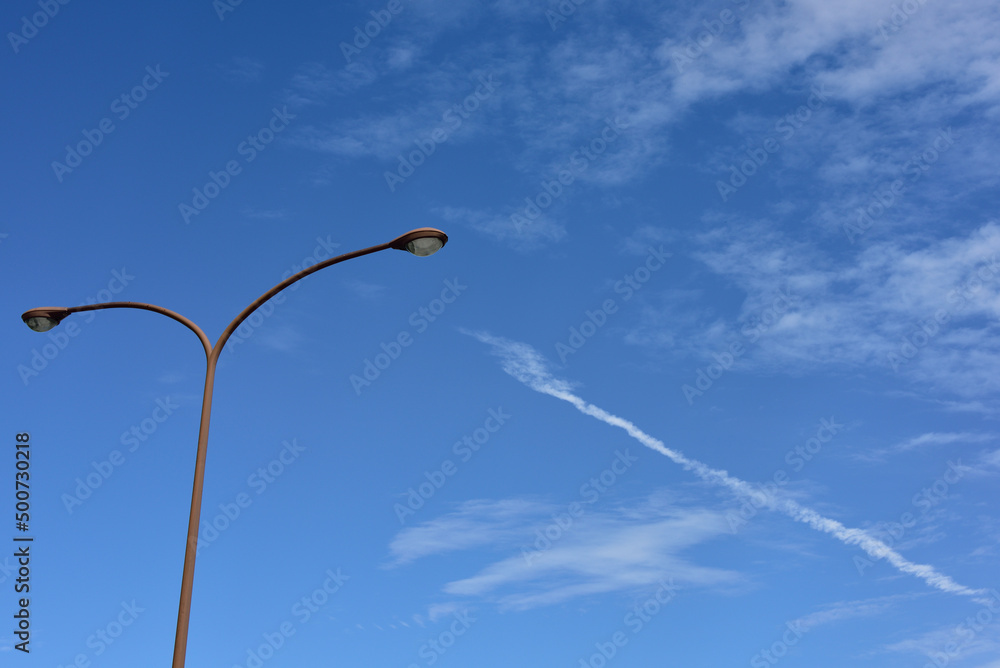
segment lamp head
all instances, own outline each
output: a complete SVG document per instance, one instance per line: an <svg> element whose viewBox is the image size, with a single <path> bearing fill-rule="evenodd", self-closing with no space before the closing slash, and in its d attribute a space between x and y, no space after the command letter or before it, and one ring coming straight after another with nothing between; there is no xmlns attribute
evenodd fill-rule
<svg viewBox="0 0 1000 668"><path fill-rule="evenodd" d="M66 317L70 314L69 309L58 307L44 307L30 310L21 315L22 319L29 328L37 332L45 332L50 330L56 326Z"/></svg>
<svg viewBox="0 0 1000 668"><path fill-rule="evenodd" d="M414 229L390 242L390 247L395 249L404 250L421 257L432 255L443 247L448 241L447 235L443 232L434 228L424 228Z"/></svg>

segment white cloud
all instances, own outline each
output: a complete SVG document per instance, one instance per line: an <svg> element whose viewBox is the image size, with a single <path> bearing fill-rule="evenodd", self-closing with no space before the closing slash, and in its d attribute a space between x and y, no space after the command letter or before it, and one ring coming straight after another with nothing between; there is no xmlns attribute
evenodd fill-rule
<svg viewBox="0 0 1000 668"><path fill-rule="evenodd" d="M521 499L511 499L500 501L476 500L465 502L457 511L399 532L390 544L391 567L402 565L426 556L499 544L525 535L526 520L542 511L537 502Z"/></svg>
<svg viewBox="0 0 1000 668"><path fill-rule="evenodd" d="M972 232L939 241L887 241L873 244L855 257L826 253L819 244L791 238L771 224L726 224L697 237L692 255L713 273L724 278L747 296L737 314L706 313L694 326L672 317L649 317L627 340L653 345L658 339L676 347L675 352L708 358L736 340L748 346L748 353L740 360L744 370L763 369L800 373L806 370L851 371L868 367L880 373L898 373L913 382L941 388L969 400L993 396L1000 386L1000 327L995 320L1000 308L1000 225L991 222ZM749 338L741 333L747 324L757 334Z"/></svg>
<svg viewBox="0 0 1000 668"><path fill-rule="evenodd" d="M324 103L334 96L345 95L373 82L379 75L365 63L356 62L333 68L321 62L309 62L303 64L292 77L288 86L283 93L284 101L290 106L297 108Z"/></svg>
<svg viewBox="0 0 1000 668"><path fill-rule="evenodd" d="M245 84L256 83L260 81L264 68L263 63L257 60L247 57L233 57L229 63L217 65L217 70L223 77L232 82L236 83Z"/></svg>
<svg viewBox="0 0 1000 668"><path fill-rule="evenodd" d="M838 602L824 606L823 609L800 618L792 624L801 625L806 631L822 625L839 622L848 619L873 616L883 614L900 604L913 599L924 594L913 594L909 595L894 595L862 600Z"/></svg>
<svg viewBox="0 0 1000 668"><path fill-rule="evenodd" d="M243 214L249 218L265 220L282 220L287 219L290 215L289 211L282 209L257 209L252 207L248 207L243 210Z"/></svg>
<svg viewBox="0 0 1000 668"><path fill-rule="evenodd" d="M370 300L375 299L382 295L388 289L383 285L356 280L345 281L345 285L361 299Z"/></svg>
<svg viewBox="0 0 1000 668"><path fill-rule="evenodd" d="M158 382L166 384L175 384L186 380L187 376L183 371L171 370L162 372L157 379Z"/></svg>
<svg viewBox="0 0 1000 668"><path fill-rule="evenodd" d="M989 602L969 611L953 624L943 626L911 638L884 646L887 651L902 653L919 653L930 659L945 657L949 662L987 653L995 655L1000 652L1000 626L996 625L998 597L994 594Z"/></svg>
<svg viewBox="0 0 1000 668"><path fill-rule="evenodd" d="M995 441L997 437L991 434L981 433L928 432L884 448L877 449L869 453L865 453L860 456L863 460L882 461L889 455L897 454L917 449L922 449L931 447L956 443L981 443Z"/></svg>
<svg viewBox="0 0 1000 668"><path fill-rule="evenodd" d="M515 250L526 251L535 249L547 243L560 240L567 234L563 224L549 215L541 215L525 225L515 225L511 218L510 213L504 214L488 210L477 210L460 207L442 207L432 209L432 213L451 223L463 224L496 240L508 243Z"/></svg>
<svg viewBox="0 0 1000 668"><path fill-rule="evenodd" d="M1000 448L984 455L982 461L986 466L994 468L1000 469Z"/></svg>
<svg viewBox="0 0 1000 668"><path fill-rule="evenodd" d="M508 162L534 182L551 176L575 149L593 139L607 118L621 117L631 128L579 177L580 181L605 187L639 181L673 157L671 131L703 103L741 95L789 95L797 106L815 84L829 91L829 102L768 167L768 176L786 190L784 211L797 204L807 207L806 222L836 235L847 216L870 199L872 185L891 177L938 131L952 124L965 139L927 178L867 234L875 240L889 232L922 230L903 216L916 216L923 225L936 222L925 204L945 201L945 195L1000 182L992 157L998 149L991 126L982 121L1000 110L1000 21L990 0L969 0L959 3L923 3L899 30L886 35L879 22L891 19L892 5L853 0L833 4L819 0L757 1L731 4L737 20L725 26L690 62L678 68L677 55L719 18L720 11L694 2L667 8L653 2L623 6L593 0L544 40L524 41L520 30L506 31L503 37L463 43L464 28L501 17L515 27L545 25L544 8L513 0L485 4L474 0L444 4L427 0L407 7L352 65L309 63L294 78L286 96L296 104L319 103L385 76L399 74L380 100L386 109L371 117L336 117L298 130L298 145L346 158L369 156L388 161L439 118L441 111L465 93L456 88L457 75L475 69L494 72L505 84L495 116L479 121L484 131L493 123L504 123L523 140L509 149ZM435 43L448 35L457 44L448 60L429 62ZM479 230L499 241L525 247L519 238L497 232L503 227L481 223ZM742 111L742 105L733 109L734 127L743 116L760 129L776 120ZM802 180L817 180L830 188L818 197L803 198ZM535 236L535 245L559 242L564 235L545 233ZM652 30L619 28L626 17ZM550 230L563 228L558 212L551 211ZM956 113L964 109L978 112L957 122ZM720 160L719 149L709 149L709 164Z"/></svg>
<svg viewBox="0 0 1000 668"><path fill-rule="evenodd" d="M302 335L294 326L277 324L270 327L265 327L255 333L251 340L274 350L282 352L287 352L295 348L302 341Z"/></svg>
<svg viewBox="0 0 1000 668"><path fill-rule="evenodd" d="M451 71L443 72L436 71L413 76L420 79L421 96L419 101L379 113L368 113L347 118L339 118L323 124L304 126L295 132L292 142L300 147L345 158L373 157L382 161L392 161L391 169L396 169L396 158L419 149L428 157L441 148L437 144L446 142L450 145L467 141L488 127L503 94L504 80L487 72L470 76ZM339 86L340 77L324 70L311 76L298 75L305 83L298 83L297 90L301 95L313 94L318 98ZM431 137L444 136L443 140ZM429 151L421 146L431 146ZM462 106L469 100L469 107Z"/></svg>
<svg viewBox="0 0 1000 668"><path fill-rule="evenodd" d="M731 586L743 580L736 572L691 563L682 557L684 551L708 540L731 534L723 512L671 505L664 496L654 496L632 507L598 508L581 502L583 513L571 518L565 505L519 499L467 502L454 512L400 532L390 547L397 566L419 558L460 550L483 549L508 554L471 575L448 583L442 591L451 596L479 598L495 602L501 609L521 610L555 604L574 598L597 594L639 590L673 578L679 587ZM547 543L538 537L548 530L555 538ZM442 608L446 613L461 604L451 601ZM553 515L563 516L563 529L554 524Z"/></svg>

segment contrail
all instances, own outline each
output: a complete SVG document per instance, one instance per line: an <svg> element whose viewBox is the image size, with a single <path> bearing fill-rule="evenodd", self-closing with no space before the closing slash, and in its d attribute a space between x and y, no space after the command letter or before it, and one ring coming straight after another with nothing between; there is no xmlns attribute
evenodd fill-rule
<svg viewBox="0 0 1000 668"><path fill-rule="evenodd" d="M491 335L486 332L462 331L493 347L493 353L501 358L504 371L533 389L570 403L583 413L613 426L621 428L645 446L662 454L707 482L720 485L745 498L759 497L760 493L751 484L730 475L724 470L715 469L665 446L663 442L645 433L628 420L611 414L573 394L571 383L551 376L545 358L530 345ZM837 521L825 517L791 499L779 499L765 495L767 499L764 506L782 513L817 530L833 536L847 545L857 545L873 559L885 559L900 571L921 578L930 586L945 592L967 596L983 596L987 590L966 588L930 566L911 562L882 542L860 529L849 528Z"/></svg>

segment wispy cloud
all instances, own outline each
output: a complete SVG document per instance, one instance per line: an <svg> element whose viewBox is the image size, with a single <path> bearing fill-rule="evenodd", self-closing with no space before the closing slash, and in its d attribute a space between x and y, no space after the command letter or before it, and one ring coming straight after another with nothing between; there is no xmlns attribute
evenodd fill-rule
<svg viewBox="0 0 1000 668"><path fill-rule="evenodd" d="M260 81L264 70L264 65L260 61L247 57L234 57L229 62L222 64L216 66L217 71L227 80L234 83L245 84L256 83Z"/></svg>
<svg viewBox="0 0 1000 668"><path fill-rule="evenodd" d="M994 656L1000 651L1000 628L994 623L995 615L993 611L1000 600L1000 596L995 593L992 600L985 602L981 610L989 614L986 623L976 620L976 613L955 620L955 624L940 627L911 638L886 645L885 649L892 652L905 653L918 653L930 658L944 656L949 662L987 653Z"/></svg>
<svg viewBox="0 0 1000 668"><path fill-rule="evenodd" d="M290 214L287 210L281 209L257 209L250 207L243 209L243 215L251 219L266 220L283 220L288 218Z"/></svg>
<svg viewBox="0 0 1000 668"><path fill-rule="evenodd" d="M590 140L606 118L620 116L630 124L630 131L578 178L595 185L636 183L675 157L673 130L689 122L700 105L765 93L789 97L792 110L814 85L828 92L829 102L768 166L768 177L784 188L783 218L792 212L799 227L840 235L841 224L872 197L872 185L894 177L937 130L953 125L963 136L977 138L951 150L946 169L939 169L867 236L882 241L892 234L922 234L944 216L939 208L975 187L986 189L1000 182L992 160L999 143L991 119L1000 114L1000 45L993 36L1000 31L1000 21L990 0L923 4L901 29L888 36L878 26L891 17L892 5L853 0L832 5L821 0L733 3L736 17L682 68L676 58L720 13L699 3L615 3L592 0L543 40L525 38L524 29L545 24L544 7L517 0L487 3L467 0L451 3L425 2L410 5L350 64L337 59L304 64L285 92L290 105L323 104L383 77L395 76L393 90L379 98L380 111L367 118L341 114L299 129L299 146L348 158L370 155L386 159L409 141L441 103L453 103L457 76L477 67L493 71L506 82L502 106L488 121L513 129L522 141L505 147L507 162L530 183L549 177L574 149ZM776 120L743 104L722 108L722 123L741 133L744 141ZM501 242L518 245L521 240L486 222L475 228ZM502 23L504 30L466 42L467 27ZM709 147L697 168L718 173L720 150ZM435 45L447 36L451 58L437 59ZM536 246L562 241L561 233L536 236ZM625 18L652 30L619 29ZM565 226L557 211L550 211L552 230ZM486 209L484 218L498 218Z"/></svg>
<svg viewBox="0 0 1000 668"><path fill-rule="evenodd" d="M983 457L983 463L987 466L993 468L1000 469L1000 448L991 452L987 453Z"/></svg>
<svg viewBox="0 0 1000 668"><path fill-rule="evenodd" d="M528 344L513 341L482 332L464 332L491 346L493 354L499 356L504 371L534 390L568 402L581 412L608 424L622 429L643 445L667 457L706 482L726 488L739 498L760 500L761 492L749 483L729 475L726 471L712 468L665 446L663 442L647 434L626 419L613 415L573 394L571 383L552 376L544 357ZM884 559L899 571L920 578L931 587L957 595L979 597L985 594L985 590L969 588L938 572L931 566L911 562L882 542L873 538L863 530L846 527L841 523L823 516L791 499L779 494L764 495L763 505L835 538L847 545L859 547L874 560Z"/></svg>
<svg viewBox="0 0 1000 668"><path fill-rule="evenodd" d="M338 68L329 66L320 62L309 62L300 66L282 95L284 102L296 108L325 104L331 97L347 94L375 81L378 74L369 66L360 62L351 63Z"/></svg>
<svg viewBox="0 0 1000 668"><path fill-rule="evenodd" d="M736 312L699 311L685 303L680 319L671 304L649 313L627 338L656 352L666 351L708 359L737 340L751 348L740 360L741 369L797 373L820 370L836 373L867 368L956 395L967 401L940 404L948 410L989 412L990 406L981 404L1000 390L1000 330L994 315L1000 311L1000 224L993 222L944 240L897 239L872 244L856 256L827 253L822 244L794 237L763 221L744 221L740 226L729 222L697 235L688 253L747 296ZM747 340L743 332L783 292L795 298L773 318L764 332Z"/></svg>
<svg viewBox="0 0 1000 668"><path fill-rule="evenodd" d="M357 280L351 280L345 281L345 285L361 299L370 300L375 299L382 295L388 288L384 285Z"/></svg>
<svg viewBox="0 0 1000 668"><path fill-rule="evenodd" d="M858 458L870 461L884 461L888 456L914 450L930 448L935 446L948 445L956 443L981 443L995 441L997 437L993 434L981 433L970 433L966 432L956 433L929 432L906 440L885 448L879 448L867 453L861 453Z"/></svg>
<svg viewBox="0 0 1000 668"><path fill-rule="evenodd" d="M497 241L505 242L518 251L529 251L562 239L566 234L566 228L558 219L548 215L541 215L524 227L518 228L511 220L510 211L503 213L487 210L478 210L461 207L438 207L431 211L449 223L461 224L480 232Z"/></svg>
<svg viewBox="0 0 1000 668"><path fill-rule="evenodd" d="M741 580L736 572L697 565L682 558L680 554L684 549L729 532L723 513L701 510L687 510L661 519L612 516L606 514L583 519L565 539L542 553L530 563L521 555L512 556L492 564L474 576L449 583L445 588L446 593L465 596L483 596L499 593L498 602L500 608L520 610L559 603L577 597L640 589L670 578L689 586L708 586L731 585Z"/></svg>
<svg viewBox="0 0 1000 668"><path fill-rule="evenodd" d="M537 503L522 499L512 499L501 501L474 500L464 503L460 509L450 514L402 531L390 543L391 566L398 566L429 555L506 543L512 539L525 537L526 520L535 516L541 510Z"/></svg>
<svg viewBox="0 0 1000 668"><path fill-rule="evenodd" d="M903 452L908 450L930 446L948 444L957 442L970 443L979 443L995 440L996 436L989 434L976 434L964 432L960 433L945 433L931 432L910 439L904 442L898 444L891 449L895 452Z"/></svg>
<svg viewBox="0 0 1000 668"><path fill-rule="evenodd" d="M472 575L449 583L443 588L446 595L491 600L501 609L522 610L550 605L590 595L639 590L665 579L674 579L680 586L729 587L742 583L743 577L733 571L695 564L682 557L684 551L704 542L731 535L724 512L673 505L662 495L655 495L637 505L594 508L575 518L546 549L531 548L529 559L522 550L534 544L540 532L553 523L553 514L561 511L567 518L566 508L538 500L516 499L468 502L452 513L400 532L390 547L396 567L422 557L462 550L481 549L508 554ZM450 609L459 603L440 604Z"/></svg>
<svg viewBox="0 0 1000 668"><path fill-rule="evenodd" d="M175 370L168 370L161 373L157 380L158 382L166 384L174 384L182 382L187 378L187 374L183 372Z"/></svg>
<svg viewBox="0 0 1000 668"><path fill-rule="evenodd" d="M295 348L302 341L302 334L295 327L288 325L275 324L274 326L262 328L260 331L257 331L251 341L280 352L286 352Z"/></svg>
<svg viewBox="0 0 1000 668"><path fill-rule="evenodd" d="M868 617L882 614L903 603L924 595L920 594L908 594L906 595L894 595L862 600L837 602L824 606L823 609L800 618L793 623L801 625L806 631L819 626L859 617Z"/></svg>
<svg viewBox="0 0 1000 668"><path fill-rule="evenodd" d="M310 150L346 158L373 157L382 161L395 160L423 146L430 146L428 156L437 150L437 143L446 142L450 145L467 141L481 131L488 130L499 106L499 99L503 93L504 81L490 72L476 72L472 75L449 68L448 72L425 73L420 76L422 93L418 101L380 113L368 113L303 127L296 132L295 143ZM315 65L310 76L300 73L293 84L303 95L323 96L336 86L341 77Z"/></svg>

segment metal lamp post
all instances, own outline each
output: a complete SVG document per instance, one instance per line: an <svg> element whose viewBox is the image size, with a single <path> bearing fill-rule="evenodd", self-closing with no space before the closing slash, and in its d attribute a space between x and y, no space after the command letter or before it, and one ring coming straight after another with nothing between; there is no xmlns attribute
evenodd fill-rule
<svg viewBox="0 0 1000 668"><path fill-rule="evenodd" d="M47 307L31 309L22 314L22 320L34 331L47 332L72 313L111 308L133 308L152 311L165 315L185 325L199 337L206 354L207 366L186 546L172 668L184 668L190 615L198 531L200 516L215 369L223 347L238 326L258 308L281 291L305 277L329 266L358 257L389 249L405 250L417 256L429 256L442 248L448 239L446 234L434 228L417 228L387 243L348 253L320 262L289 277L266 292L243 310L226 328L214 346L200 328L187 318L162 307L138 302L113 302L72 307Z"/></svg>

